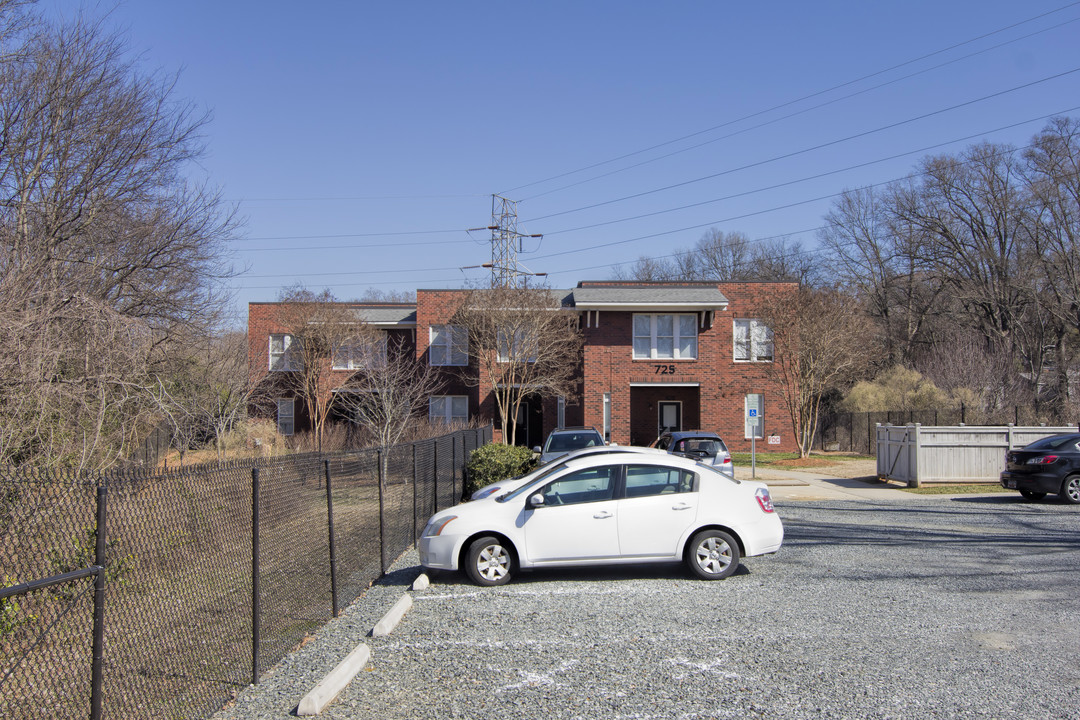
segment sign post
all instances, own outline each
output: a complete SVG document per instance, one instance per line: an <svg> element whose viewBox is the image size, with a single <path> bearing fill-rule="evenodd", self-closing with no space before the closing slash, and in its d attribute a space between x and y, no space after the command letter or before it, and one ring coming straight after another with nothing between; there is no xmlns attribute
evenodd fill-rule
<svg viewBox="0 0 1080 720"><path fill-rule="evenodd" d="M751 432L751 456L752 478L756 479L756 448L757 426L756 418L758 417L758 412L756 408L748 408L748 418L753 419L754 421Z"/></svg>

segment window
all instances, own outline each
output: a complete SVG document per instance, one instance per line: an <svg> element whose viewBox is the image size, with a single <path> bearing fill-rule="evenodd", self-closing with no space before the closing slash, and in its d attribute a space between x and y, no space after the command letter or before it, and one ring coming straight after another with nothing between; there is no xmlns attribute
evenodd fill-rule
<svg viewBox="0 0 1080 720"><path fill-rule="evenodd" d="M614 496L615 481L619 469L615 466L607 466L576 471L560 478L544 488L542 492L545 506L554 506L611 500Z"/></svg>
<svg viewBox="0 0 1080 720"><path fill-rule="evenodd" d="M763 418L763 394L747 394L745 398L745 438L763 438L764 434L763 429L764 425Z"/></svg>
<svg viewBox="0 0 1080 720"><path fill-rule="evenodd" d="M563 396L558 396L557 401L557 427L561 428L565 427L565 418L566 398Z"/></svg>
<svg viewBox="0 0 1080 720"><path fill-rule="evenodd" d="M694 487L695 475L691 472L675 468L645 465L628 465L626 469L625 492L627 498L643 497L657 495L691 492Z"/></svg>
<svg viewBox="0 0 1080 720"><path fill-rule="evenodd" d="M429 420L434 423L468 422L468 396L434 396L429 399Z"/></svg>
<svg viewBox="0 0 1080 720"><path fill-rule="evenodd" d="M277 402L277 425L279 434L289 436L294 434L294 399L279 399Z"/></svg>
<svg viewBox="0 0 1080 720"><path fill-rule="evenodd" d="M377 368L385 366L387 359L387 334L381 331L378 340L359 339L342 343L335 347L332 354L332 370L358 370L366 368Z"/></svg>
<svg viewBox="0 0 1080 720"><path fill-rule="evenodd" d="M468 365L468 357L467 353L468 339L467 329L462 327L449 325L432 325L429 330L429 364L439 366L463 366Z"/></svg>
<svg viewBox="0 0 1080 720"><path fill-rule="evenodd" d="M698 350L697 323L697 314L658 315L634 314L633 319L633 359L696 359Z"/></svg>
<svg viewBox="0 0 1080 720"><path fill-rule="evenodd" d="M294 342L294 337L289 334L270 334L269 339L269 370L274 371L289 371L301 369L300 360L296 355L299 344Z"/></svg>
<svg viewBox="0 0 1080 720"><path fill-rule="evenodd" d="M734 361L772 362L773 358L773 333L762 321L750 319L734 320Z"/></svg>
<svg viewBox="0 0 1080 720"><path fill-rule="evenodd" d="M514 342L510 342L510 332L501 330L498 333L498 362L503 363L512 361L519 362L536 362L537 358L535 343L535 338L529 337L527 330L522 328L512 331Z"/></svg>

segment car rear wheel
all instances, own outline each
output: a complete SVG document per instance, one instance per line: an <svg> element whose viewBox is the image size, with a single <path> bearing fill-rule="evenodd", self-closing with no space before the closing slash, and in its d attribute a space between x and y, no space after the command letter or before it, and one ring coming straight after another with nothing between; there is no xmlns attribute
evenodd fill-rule
<svg viewBox="0 0 1080 720"><path fill-rule="evenodd" d="M514 561L510 550L503 545L500 540L493 536L479 538L471 543L467 552L465 570L470 579L479 586L493 586L505 584L511 579Z"/></svg>
<svg viewBox="0 0 1080 720"><path fill-rule="evenodd" d="M691 571L699 578L709 580L718 580L730 576L738 567L740 558L739 549L735 540L727 533L717 530L705 530L694 535L688 548L686 562Z"/></svg>
<svg viewBox="0 0 1080 720"><path fill-rule="evenodd" d="M1071 475L1064 480L1060 492L1060 497L1066 502L1070 504L1080 504L1080 475Z"/></svg>
<svg viewBox="0 0 1080 720"><path fill-rule="evenodd" d="M1044 492L1040 492L1025 490L1019 490L1020 494L1025 498L1029 500L1041 500L1048 494Z"/></svg>

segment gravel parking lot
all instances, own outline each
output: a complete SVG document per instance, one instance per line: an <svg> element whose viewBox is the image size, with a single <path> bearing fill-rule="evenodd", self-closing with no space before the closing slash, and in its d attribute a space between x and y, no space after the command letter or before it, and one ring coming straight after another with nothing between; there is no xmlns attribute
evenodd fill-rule
<svg viewBox="0 0 1080 720"><path fill-rule="evenodd" d="M417 573L415 554L405 556L388 580L267 677L257 690L248 690L219 718L288 717L301 695L359 641L370 644L373 661L323 713L323 718L1080 718L1080 511L1056 502L1029 504L1012 495L945 498L899 494L891 501L845 500L777 503L788 533L780 554L747 560L737 575L723 582L701 582L672 566L593 571L546 571L523 575L503 588L480 589L456 574L438 575L428 589L414 592L415 605L395 632L386 638L362 637Z"/></svg>

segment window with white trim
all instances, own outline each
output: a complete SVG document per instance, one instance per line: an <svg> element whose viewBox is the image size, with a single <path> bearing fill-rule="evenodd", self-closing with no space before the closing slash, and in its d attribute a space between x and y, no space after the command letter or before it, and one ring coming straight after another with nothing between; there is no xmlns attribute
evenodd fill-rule
<svg viewBox="0 0 1080 720"><path fill-rule="evenodd" d="M536 362L537 358L536 345L536 338L524 328L520 328L513 331L513 342L510 341L510 331L499 330L497 335L498 349L497 361L501 363L506 363L512 360L516 362Z"/></svg>
<svg viewBox="0 0 1080 720"><path fill-rule="evenodd" d="M332 370L359 370L367 368L371 369L384 367L387 361L387 336L385 332L379 332L380 337L375 340L369 338L357 339L353 341L345 341L335 346L332 355Z"/></svg>
<svg viewBox="0 0 1080 720"><path fill-rule="evenodd" d="M764 438L763 403L763 394L746 394L744 402L745 432L744 435L745 439L760 438Z"/></svg>
<svg viewBox="0 0 1080 720"><path fill-rule="evenodd" d="M444 422L442 423L468 422L468 396L434 396L429 399L429 421L433 423Z"/></svg>
<svg viewBox="0 0 1080 720"><path fill-rule="evenodd" d="M698 352L698 316L694 314L634 314L633 319L633 359L696 359Z"/></svg>
<svg viewBox="0 0 1080 720"><path fill-rule="evenodd" d="M468 366L468 337L467 328L450 325L431 325L429 331L429 364L439 366Z"/></svg>
<svg viewBox="0 0 1080 720"><path fill-rule="evenodd" d="M299 345L291 334L270 334L269 339L269 370L274 371L289 371L301 369L300 360L296 353Z"/></svg>
<svg viewBox="0 0 1080 720"><path fill-rule="evenodd" d="M279 399L276 401L277 407L277 425L278 433L285 436L290 436L294 434L294 414L295 404L293 399Z"/></svg>
<svg viewBox="0 0 1080 720"><path fill-rule="evenodd" d="M734 323L734 360L749 362L772 362L774 350L773 333L769 327L759 320L753 319L736 319Z"/></svg>
<svg viewBox="0 0 1080 720"><path fill-rule="evenodd" d="M612 413L612 402L611 393L603 393L603 434L605 442L611 442Z"/></svg>

